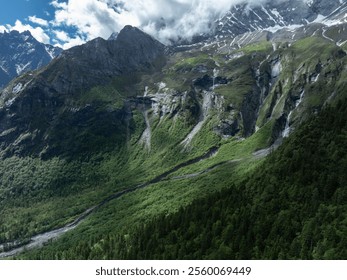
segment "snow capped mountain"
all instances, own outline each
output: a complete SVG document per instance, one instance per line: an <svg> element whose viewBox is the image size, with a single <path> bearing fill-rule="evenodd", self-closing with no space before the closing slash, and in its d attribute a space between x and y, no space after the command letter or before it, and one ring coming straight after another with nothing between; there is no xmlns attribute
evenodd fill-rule
<svg viewBox="0 0 347 280"><path fill-rule="evenodd" d="M347 22L346 16L347 10L347 3L343 0L332 0L328 1L314 0L306 1L296 0L290 1L268 1L262 5L239 4L235 6L223 16L215 22L216 26L215 35L221 38L224 36L230 36L235 37L245 33L267 29L271 31L278 30L289 26L294 27L299 27L307 25L310 23L317 22L329 25Z"/></svg>
<svg viewBox="0 0 347 280"><path fill-rule="evenodd" d="M47 64L55 57L61 53L62 49L40 43L33 37L29 31L21 33L17 31L12 31L9 33L0 33L0 88L4 87L7 83L15 77L28 71L37 69Z"/></svg>

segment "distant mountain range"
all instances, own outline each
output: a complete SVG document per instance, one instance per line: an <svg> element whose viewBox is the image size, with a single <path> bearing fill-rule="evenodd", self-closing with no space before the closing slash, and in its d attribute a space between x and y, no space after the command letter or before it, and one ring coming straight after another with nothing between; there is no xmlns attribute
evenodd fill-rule
<svg viewBox="0 0 347 280"><path fill-rule="evenodd" d="M18 31L12 31L10 32L0 33L0 88L4 87L7 83L15 77L29 71L37 69L48 64L51 60L62 52L61 48L54 47L50 45L41 43L36 40L28 30L20 34Z"/></svg>

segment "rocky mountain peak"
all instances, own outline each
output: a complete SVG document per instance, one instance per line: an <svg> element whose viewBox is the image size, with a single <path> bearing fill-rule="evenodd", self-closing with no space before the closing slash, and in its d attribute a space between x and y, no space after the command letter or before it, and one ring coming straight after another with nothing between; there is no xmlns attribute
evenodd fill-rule
<svg viewBox="0 0 347 280"><path fill-rule="evenodd" d="M165 46L155 39L154 38L135 27L129 26L125 26L120 32L115 42L114 49L118 60L122 62L123 67L122 71L129 72L132 68L143 67L147 67L159 56L164 53Z"/></svg>
<svg viewBox="0 0 347 280"><path fill-rule="evenodd" d="M128 25L120 31L115 41L116 48L123 51L128 50L132 52L132 55L143 55L148 58L155 56L155 53L164 51L165 46L151 36L144 32L138 28Z"/></svg>
<svg viewBox="0 0 347 280"><path fill-rule="evenodd" d="M28 71L37 69L47 64L55 57L61 53L62 49L41 43L36 40L29 31L19 32L14 30L10 32L0 33L0 88L4 87L7 83L15 77Z"/></svg>
<svg viewBox="0 0 347 280"><path fill-rule="evenodd" d="M159 42L139 29L134 27L126 26L119 34L116 40L105 40L101 38L97 38L81 46L74 47L63 52L61 56L50 65L42 74L46 80L48 77L55 91L66 93L72 93L76 91L88 89L96 85L108 83L113 77L124 74L145 70L150 70L156 67L157 61L163 59L165 47Z"/></svg>
<svg viewBox="0 0 347 280"><path fill-rule="evenodd" d="M117 40L120 42L126 42L131 44L131 43L135 44L140 43L136 40L140 39L145 40L150 40L154 41L156 40L141 30L139 28L128 25L126 25L119 33L117 37Z"/></svg>

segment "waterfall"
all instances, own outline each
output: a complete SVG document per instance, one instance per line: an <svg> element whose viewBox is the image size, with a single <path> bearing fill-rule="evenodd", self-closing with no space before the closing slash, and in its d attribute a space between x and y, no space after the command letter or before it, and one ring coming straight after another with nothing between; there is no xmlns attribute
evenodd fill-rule
<svg viewBox="0 0 347 280"><path fill-rule="evenodd" d="M284 131L282 133L282 137L285 138L289 137L290 131L290 122L291 116L293 112L293 109L289 114L287 118L287 119Z"/></svg>
<svg viewBox="0 0 347 280"><path fill-rule="evenodd" d="M217 77L219 73L219 70L215 68L213 71L213 85L212 89L214 92L215 86L215 80Z"/></svg>
<svg viewBox="0 0 347 280"><path fill-rule="evenodd" d="M302 102L305 92L305 90L301 90L303 91L301 92L299 100L296 101L295 109L296 108L302 103Z"/></svg>
<svg viewBox="0 0 347 280"><path fill-rule="evenodd" d="M148 151L152 150L151 149L151 127L150 123L149 116L148 117L149 111L147 110L143 112L146 125L146 128L143 133L140 139L140 143L144 144Z"/></svg>
<svg viewBox="0 0 347 280"><path fill-rule="evenodd" d="M290 124L290 120L293 112L302 102L305 92L305 90L302 90L302 91L299 98L296 102L295 104L295 108L293 110L292 109L288 115L285 128L283 132L282 133L282 137L284 138L289 137L289 135L291 131Z"/></svg>

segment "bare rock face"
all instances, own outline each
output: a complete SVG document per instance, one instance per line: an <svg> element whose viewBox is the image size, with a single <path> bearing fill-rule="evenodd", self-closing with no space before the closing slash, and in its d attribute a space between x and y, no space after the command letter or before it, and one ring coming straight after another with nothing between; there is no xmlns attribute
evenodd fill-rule
<svg viewBox="0 0 347 280"><path fill-rule="evenodd" d="M114 78L143 71L148 73L161 67L165 61L164 53L165 49L163 45L137 28L126 26L119 34L116 40L109 41L99 38L85 44L65 51L45 68L33 73L26 74L11 82L0 94L0 151L3 156L17 154L21 155L32 154L51 154L71 151L74 152L81 143L85 143L85 149L88 149L88 141L94 139L90 146L97 146L98 141L102 142L110 133L115 137L121 137L124 130L122 121L124 112L121 108L105 110L98 110L97 106L90 105L73 107L73 104L78 103L80 98L93 87L105 85L111 82Z"/></svg>
<svg viewBox="0 0 347 280"><path fill-rule="evenodd" d="M62 52L62 49L38 42L31 34L28 30L20 34L18 31L12 31L9 33L0 33L0 88L4 87L12 79L26 72L37 69L48 64L51 60Z"/></svg>
<svg viewBox="0 0 347 280"><path fill-rule="evenodd" d="M94 86L108 83L113 77L125 74L142 71L150 71L163 64L165 60L164 55L165 47L155 39L135 27L127 26L118 34L116 40L105 40L101 38L97 38L81 46L75 47L63 52L59 59L55 60L52 65L41 75L50 82L55 91L65 93L73 93L76 91L85 90Z"/></svg>

